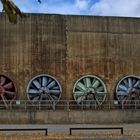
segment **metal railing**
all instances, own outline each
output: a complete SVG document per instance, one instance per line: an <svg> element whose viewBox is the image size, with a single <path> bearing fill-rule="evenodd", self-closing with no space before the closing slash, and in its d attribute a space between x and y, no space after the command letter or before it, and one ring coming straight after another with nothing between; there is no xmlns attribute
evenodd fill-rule
<svg viewBox="0 0 140 140"><path fill-rule="evenodd" d="M118 101L114 100L107 100L100 105L98 105L95 101L90 104L91 103L91 99L88 103L88 101L84 102L83 103L79 105L73 100L59 100L59 101L56 105L56 102L44 101L39 101L35 103L32 103L27 100L15 100L11 101L7 101L9 102L7 109L3 103L3 101L0 101L0 110L6 109L9 110L64 110L68 111L73 110L107 110L120 109L125 110L129 109L136 110L140 110L140 100L134 101L131 100L126 102L119 103Z"/></svg>

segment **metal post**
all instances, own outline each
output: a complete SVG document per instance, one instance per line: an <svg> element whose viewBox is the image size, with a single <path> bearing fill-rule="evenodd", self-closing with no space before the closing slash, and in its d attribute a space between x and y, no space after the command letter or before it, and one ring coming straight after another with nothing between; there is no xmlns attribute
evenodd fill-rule
<svg viewBox="0 0 140 140"><path fill-rule="evenodd" d="M39 111L40 109L40 100L39 102Z"/></svg>
<svg viewBox="0 0 140 140"><path fill-rule="evenodd" d="M27 102L25 100L24 103L25 107L24 105L25 109L26 111L26 106Z"/></svg>
<svg viewBox="0 0 140 140"><path fill-rule="evenodd" d="M52 106L54 111L55 109L55 102L54 101Z"/></svg>
<svg viewBox="0 0 140 140"><path fill-rule="evenodd" d="M69 101L67 101L67 111L69 111L70 110L69 105Z"/></svg>
<svg viewBox="0 0 140 140"><path fill-rule="evenodd" d="M10 110L12 110L12 102L10 102Z"/></svg>
<svg viewBox="0 0 140 140"><path fill-rule="evenodd" d="M135 99L135 110L137 107L136 101L137 102Z"/></svg>
<svg viewBox="0 0 140 140"><path fill-rule="evenodd" d="M121 133L123 136L123 128L121 128Z"/></svg>
<svg viewBox="0 0 140 140"><path fill-rule="evenodd" d="M48 129L45 130L45 134L47 137L48 133Z"/></svg>
<svg viewBox="0 0 140 140"><path fill-rule="evenodd" d="M122 111L124 108L123 102L122 101L121 106L122 104Z"/></svg>
<svg viewBox="0 0 140 140"><path fill-rule="evenodd" d="M69 135L72 135L72 131L70 127L69 131Z"/></svg>
<svg viewBox="0 0 140 140"><path fill-rule="evenodd" d="M109 102L109 111L110 109L110 100Z"/></svg>

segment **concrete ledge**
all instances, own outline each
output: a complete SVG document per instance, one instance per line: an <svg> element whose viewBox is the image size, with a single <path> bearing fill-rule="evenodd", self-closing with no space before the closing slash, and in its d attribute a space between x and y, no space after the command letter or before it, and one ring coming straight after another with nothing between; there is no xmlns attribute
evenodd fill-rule
<svg viewBox="0 0 140 140"><path fill-rule="evenodd" d="M57 111L33 111L15 111L2 110L4 111L0 111L0 124L33 124L31 123L38 124L69 124L73 123L86 124L97 124L95 123L102 124L106 124L125 123L140 123L140 111L138 110L127 110L123 111L121 110L103 111L99 110L87 111Z"/></svg>

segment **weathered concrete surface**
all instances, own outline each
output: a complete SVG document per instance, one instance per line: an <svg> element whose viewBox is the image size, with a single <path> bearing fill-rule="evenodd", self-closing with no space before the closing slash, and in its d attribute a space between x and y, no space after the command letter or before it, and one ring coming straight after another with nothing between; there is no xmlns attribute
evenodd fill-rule
<svg viewBox="0 0 140 140"><path fill-rule="evenodd" d="M0 111L0 124L42 124L74 124L72 123L79 124L108 124L131 123L129 122L133 123L140 122L139 111L133 111L129 110L125 111L118 110L108 111L100 111L102 110L94 111L68 111L70 112L66 111L10 111L6 110L8 111Z"/></svg>
<svg viewBox="0 0 140 140"><path fill-rule="evenodd" d="M139 31L140 23L140 19L133 18L103 17L98 17L76 16L67 16L67 56L68 54L67 68L68 77L67 86L67 94L71 97L70 90L74 82L83 75L90 74L96 75L102 79L106 83L108 92L107 99L114 99L114 94L115 87L118 81L123 77L127 75L135 75L140 76L140 57L139 59L140 49L139 47L140 43L139 41L140 37L140 29Z"/></svg>
<svg viewBox="0 0 140 140"><path fill-rule="evenodd" d="M9 22L7 16L0 12L0 73L9 76L16 84L18 91L18 100L26 99L26 88L30 80L35 76L43 73L52 75L59 81L62 86L63 92L60 100L73 99L72 91L75 81L82 76L88 74L92 74L98 76L105 82L108 91L107 95L107 99L114 100L114 90L118 80L127 75L135 75L140 76L140 35L140 19L138 18L103 17L79 16L52 15L40 14L27 14L27 18L21 20L19 19L17 24L14 25ZM66 112L62 111L46 112L45 111L39 112L23 112L1 111L0 119L0 123L59 123L92 123L96 122L101 123L138 122L140 122L140 111L127 111L115 110L113 111L76 111Z"/></svg>
<svg viewBox="0 0 140 140"><path fill-rule="evenodd" d="M114 99L114 91L117 81L121 78L127 75L135 75L140 76L140 56L139 58L140 50L140 19L138 18L103 17L83 16L70 16L58 15L36 14L28 14L27 17L21 20L19 19L17 24L13 25L14 24L9 23L7 16L1 12L0 17L0 74L4 74L10 77L16 83L18 90L18 99L26 99L26 88L29 81L35 76L43 73L52 75L58 79L61 84L63 89L63 93L60 99L73 99L72 94L72 89L74 84L76 80L82 76L87 74L91 74L99 76L105 83L107 87L108 92L107 99Z"/></svg>
<svg viewBox="0 0 140 140"><path fill-rule="evenodd" d="M14 25L9 22L5 14L0 14L0 73L9 76L14 81L17 86L18 90L18 99L26 99L26 88L30 79L39 74L49 74L55 77L63 86L63 92L65 93L65 74L66 70L65 65L66 64L65 60L66 56L65 37L65 22L62 16L56 15L36 15L28 14L26 19L21 20L19 19L17 24ZM64 93L61 98L66 98Z"/></svg>

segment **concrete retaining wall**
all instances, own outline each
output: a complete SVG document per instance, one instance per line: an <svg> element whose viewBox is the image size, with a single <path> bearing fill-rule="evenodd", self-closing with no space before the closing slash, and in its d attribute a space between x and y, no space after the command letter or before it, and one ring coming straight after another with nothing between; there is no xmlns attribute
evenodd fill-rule
<svg viewBox="0 0 140 140"><path fill-rule="evenodd" d="M140 118L139 116L140 112L136 110L135 111L129 110L124 111L122 110L103 111L97 110L99 111L10 111L6 110L8 111L0 111L0 124L33 124L31 123L38 124L71 124L71 123L96 124L96 123L101 124L128 123L134 123L140 122Z"/></svg>

